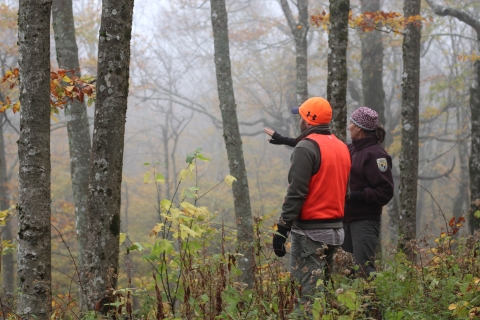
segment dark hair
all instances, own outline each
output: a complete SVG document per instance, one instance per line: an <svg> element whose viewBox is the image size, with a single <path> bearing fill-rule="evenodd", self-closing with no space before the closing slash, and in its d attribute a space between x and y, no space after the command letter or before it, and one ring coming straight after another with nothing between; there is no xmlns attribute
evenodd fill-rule
<svg viewBox="0 0 480 320"><path fill-rule="evenodd" d="M378 143L383 143L384 139L385 141L386 132L384 128L381 124L378 124L375 130L370 131L364 130L364 131L367 136L371 136L375 135L377 138Z"/></svg>

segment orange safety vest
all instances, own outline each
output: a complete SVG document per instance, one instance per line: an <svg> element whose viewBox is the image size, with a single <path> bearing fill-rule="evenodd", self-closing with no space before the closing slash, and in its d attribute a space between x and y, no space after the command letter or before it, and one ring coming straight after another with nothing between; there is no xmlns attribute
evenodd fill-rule
<svg viewBox="0 0 480 320"><path fill-rule="evenodd" d="M317 143L319 147L321 156L321 163L320 168L316 174L311 177L309 185L309 191L301 211L300 218L302 220L335 220L343 218L344 214L345 197L351 165L351 158L347 146L334 135L314 134L310 134L305 138L313 141Z"/></svg>

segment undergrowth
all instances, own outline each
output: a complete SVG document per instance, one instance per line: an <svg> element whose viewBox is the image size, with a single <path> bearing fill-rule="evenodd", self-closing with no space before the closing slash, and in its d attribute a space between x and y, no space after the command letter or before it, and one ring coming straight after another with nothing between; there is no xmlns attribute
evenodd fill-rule
<svg viewBox="0 0 480 320"><path fill-rule="evenodd" d="M301 306L296 305L302 290L291 278L283 260L274 256L271 249L272 234L275 230L273 219L275 212L266 215L256 214L251 243L242 249L235 246L236 226L223 223L205 207L197 205L197 201L213 189L201 194L196 177L197 160L208 161L198 150L187 158L188 167L180 173L174 199L156 199L159 222L151 229L151 236L155 241L147 243L136 242L127 235L122 233L121 240L126 255L139 255L151 271L147 274L128 274L125 286L111 292L108 315L101 315L97 312L81 313L70 288L67 294L54 287L52 319L283 319L470 319L480 319L480 234L458 237L464 218L450 220L441 234L436 236L423 232L423 238L408 243L415 256L407 256L393 247L387 248L383 257L376 262L377 270L369 279L352 276L352 256L341 250L336 254L331 279L328 283L316 283L325 288L320 295L311 297L311 302ZM255 281L251 288L239 282L240 271L236 262L244 257L242 250L252 250L256 260L251 262ZM20 319L15 313L15 298L2 294L0 311L5 319ZM155 165L148 164L154 172L145 174L145 182L157 187L164 182L163 176L155 172ZM179 188L190 181L193 176L194 187ZM226 176L225 183L234 183L234 177ZM140 284L131 285L136 278Z"/></svg>

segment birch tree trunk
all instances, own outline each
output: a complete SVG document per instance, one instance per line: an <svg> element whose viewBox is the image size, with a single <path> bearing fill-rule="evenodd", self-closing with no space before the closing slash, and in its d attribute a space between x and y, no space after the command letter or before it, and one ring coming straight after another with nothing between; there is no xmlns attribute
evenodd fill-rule
<svg viewBox="0 0 480 320"><path fill-rule="evenodd" d="M118 1L112 0L103 0L98 52L97 97L95 108L94 133L93 138L86 221L86 232L88 236L85 243L84 269L82 274L83 300L89 310L94 310L97 303L101 300L102 313L106 312L109 307L104 308L117 284L119 249L120 217L121 191L124 139L129 82L130 43L132 26L133 6L133 0Z"/></svg>
<svg viewBox="0 0 480 320"><path fill-rule="evenodd" d="M85 104L75 99L65 106L65 112L68 134L70 157L70 163L72 186L76 220L76 229L79 266L81 271L84 267L84 244L86 237L85 215L87 207L87 198L90 152L90 137L87 112ZM52 9L53 28L55 35L55 42L57 61L60 68L68 70L75 70L75 75L80 76L80 69L78 55L78 49L76 41L72 5L72 0L53 0Z"/></svg>
<svg viewBox="0 0 480 320"><path fill-rule="evenodd" d="M307 55L307 35L310 23L308 12L308 0L298 0L297 3L299 14L298 22L296 22L289 6L287 0L280 0L281 6L293 35L294 37L296 53L296 105L299 106L308 99L308 77L307 66L308 62Z"/></svg>
<svg viewBox="0 0 480 320"><path fill-rule="evenodd" d="M411 253L405 243L410 240L415 239L416 235L416 214L417 192L419 140L418 134L419 130L419 95L420 85L419 81L420 73L420 52L421 26L413 23L406 25L403 44L403 63L402 86L402 128L401 151L399 158L400 178L400 183L399 187L400 195L400 212L399 227L400 235L404 237L399 246L408 253ZM420 14L420 0L405 0L404 5L404 14L405 18Z"/></svg>
<svg viewBox="0 0 480 320"><path fill-rule="evenodd" d="M383 53L384 49L383 45L381 32L375 30L371 32L363 32L360 37L362 54L361 58L362 78L363 99L364 105L376 111L379 116L379 122L385 126L385 93L383 85ZM361 0L361 12L374 12L380 10L380 0Z"/></svg>
<svg viewBox="0 0 480 320"><path fill-rule="evenodd" d="M470 188L470 208L468 218L470 232L472 233L476 230L480 230L480 217L475 217L475 212L480 211L480 60L477 59L474 64L472 88L471 86L470 91L471 131L471 150L469 162ZM475 18L468 11L459 10L446 6L438 5L432 0L426 1L436 14L440 16L452 16L472 27L476 31L477 37L477 52L480 52L480 19Z"/></svg>
<svg viewBox="0 0 480 320"><path fill-rule="evenodd" d="M19 292L17 312L24 319L50 319L51 309L51 244L50 240L51 190L50 137L50 23L51 1L45 0L20 0L18 17L19 33L20 98L21 109L20 116L20 136L18 142L19 172L18 182L19 186L18 212L19 218L17 271Z"/></svg>
<svg viewBox="0 0 480 320"><path fill-rule="evenodd" d="M252 246L253 226L248 183L242 147L242 142L239 130L231 71L231 65L229 53L228 24L228 19L225 4L225 0L211 0L211 17L214 39L214 57L216 70L217 86L223 125L223 135L227 151L230 174L234 176L237 180L232 186L237 227L237 238L240 251L244 256L239 261L239 267L242 272L241 281L248 285L249 287L253 286L253 269L255 265Z"/></svg>
<svg viewBox="0 0 480 320"><path fill-rule="evenodd" d="M337 137L343 141L346 141L347 113L346 101L348 76L347 69L348 24L348 18L350 7L350 0L337 0L335 1L330 1L330 27L328 45L329 49L328 60L327 99L331 104L333 113L332 120L333 131Z"/></svg>

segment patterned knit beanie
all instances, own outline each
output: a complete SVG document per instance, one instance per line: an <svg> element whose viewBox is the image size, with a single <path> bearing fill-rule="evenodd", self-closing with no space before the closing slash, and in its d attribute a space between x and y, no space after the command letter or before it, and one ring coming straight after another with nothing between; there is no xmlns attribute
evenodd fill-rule
<svg viewBox="0 0 480 320"><path fill-rule="evenodd" d="M362 106L356 110L351 114L350 119L355 125L363 129L369 131L375 131L378 123L378 116L377 112L369 108Z"/></svg>

